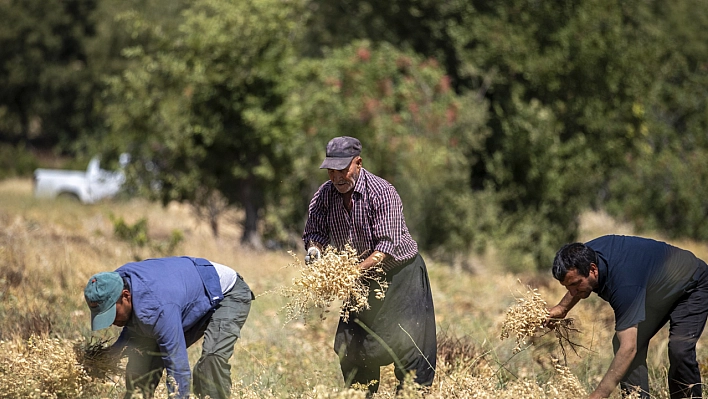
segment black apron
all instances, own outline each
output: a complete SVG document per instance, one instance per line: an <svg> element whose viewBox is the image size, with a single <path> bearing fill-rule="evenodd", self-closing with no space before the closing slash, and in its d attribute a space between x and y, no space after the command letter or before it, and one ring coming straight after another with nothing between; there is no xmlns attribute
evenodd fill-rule
<svg viewBox="0 0 708 399"><path fill-rule="evenodd" d="M391 364L394 360L391 351L396 356L398 364L406 370L417 369L417 380L424 381L429 378L424 375L429 373L431 382L436 362L436 332L433 300L426 266L421 256L418 255L410 261L386 273L386 279L389 284L383 300L376 299L374 289L379 288L376 282L370 281L369 310L351 314L348 323L340 319L335 338L334 349L340 357L340 363L369 368ZM358 322L362 323L383 341L385 346L375 336L368 332Z"/></svg>

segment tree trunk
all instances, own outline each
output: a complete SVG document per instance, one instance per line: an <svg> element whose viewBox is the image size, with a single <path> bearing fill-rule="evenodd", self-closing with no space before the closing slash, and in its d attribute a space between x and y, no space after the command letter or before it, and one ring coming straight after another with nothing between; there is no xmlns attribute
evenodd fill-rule
<svg viewBox="0 0 708 399"><path fill-rule="evenodd" d="M250 177L242 182L240 193L241 201L245 211L245 216L243 224L243 234L241 240L242 245L258 250L263 249L263 245L261 237L258 231L259 212L261 204L261 191L252 177Z"/></svg>

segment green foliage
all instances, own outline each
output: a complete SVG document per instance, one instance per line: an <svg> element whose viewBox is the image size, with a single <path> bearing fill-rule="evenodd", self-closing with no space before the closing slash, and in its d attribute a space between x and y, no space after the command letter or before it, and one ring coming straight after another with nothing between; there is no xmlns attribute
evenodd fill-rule
<svg viewBox="0 0 708 399"><path fill-rule="evenodd" d="M35 169L39 166L39 164L36 158L31 152L27 150L24 144L20 144L15 146L4 144L0 144L0 179L18 176L30 176Z"/></svg>
<svg viewBox="0 0 708 399"><path fill-rule="evenodd" d="M168 239L157 241L152 240L148 233L148 222L147 218L141 218L132 225L126 223L122 217L115 217L112 213L109 217L114 226L114 235L121 240L127 242L133 247L142 248L146 247L163 255L173 254L178 245L184 241L184 234L178 230L173 230Z"/></svg>
<svg viewBox="0 0 708 399"><path fill-rule="evenodd" d="M703 5L696 1L674 3L662 3L658 10L664 17L656 21L656 30L662 32L658 46L661 52L655 67L655 81L647 96L633 107L632 112L641 122L639 140L640 153L631 159L623 173L616 174L608 185L608 210L618 217L634 222L640 230L652 229L665 231L672 238L685 237L700 240L708 240L708 230L703 223L708 213L708 201L706 197L708 138L708 47L703 34L708 28L708 15L694 12Z"/></svg>
<svg viewBox="0 0 708 399"><path fill-rule="evenodd" d="M165 202L172 200L186 201L199 206L199 198L211 198L203 193L219 192L231 203L245 209L244 241L256 245L259 214L270 198L267 193L279 191L281 171L290 167L293 154L289 134L282 121L280 82L287 77L294 60L293 41L297 39L298 29L295 17L303 11L299 2L282 3L274 0L237 2L210 0L194 4L182 13L181 20L175 30L167 30L165 26L155 25L135 13L123 14L122 19L133 36L145 37L144 43L127 49L123 53L134 62L121 75L110 78L106 113L110 131L104 142L107 146L133 153L136 159L150 161L135 163L129 174L148 176L143 182L160 180L158 195ZM146 170L145 165L151 165L152 170Z"/></svg>
<svg viewBox="0 0 708 399"><path fill-rule="evenodd" d="M124 221L122 217L117 217L110 215L110 219L114 226L114 235L118 238L131 244L138 247L143 247L149 242L147 220L146 218L141 218L131 226Z"/></svg>
<svg viewBox="0 0 708 399"><path fill-rule="evenodd" d="M77 137L78 133L92 124L92 93L97 82L87 64L86 41L95 34L93 15L97 4L96 0L76 0L48 3L41 1L32 0L28 1L0 1L0 13L3 17L3 22L0 26L0 108L0 140L16 142L33 142L48 146L59 144L63 140L69 140Z"/></svg>
<svg viewBox="0 0 708 399"><path fill-rule="evenodd" d="M622 174L612 181L608 191L614 194L608 210L614 214L623 216L634 223L640 231L663 230L672 238L689 237L699 240L708 240L708 227L705 222L708 212L708 152L704 149L696 149L680 158L668 151L657 154L647 154L636 161L633 165L632 173Z"/></svg>
<svg viewBox="0 0 708 399"><path fill-rule="evenodd" d="M474 166L473 182L477 187L491 188L497 193L502 210L502 222L496 232L498 244L515 268L527 269L546 266L561 243L576 240L579 213L595 203L600 188L613 171L625 164L627 157L636 151L640 121L630 110L639 101L651 83L651 66L655 51L647 6L638 2L594 1L557 3L549 2L532 4L524 1L509 0L482 6L464 16L461 27L469 23L469 29L458 30L459 54L466 63L477 65L487 83L492 112L490 122L493 132L480 155L480 162ZM480 45L468 47L473 40ZM636 63L640 58L647 63Z"/></svg>

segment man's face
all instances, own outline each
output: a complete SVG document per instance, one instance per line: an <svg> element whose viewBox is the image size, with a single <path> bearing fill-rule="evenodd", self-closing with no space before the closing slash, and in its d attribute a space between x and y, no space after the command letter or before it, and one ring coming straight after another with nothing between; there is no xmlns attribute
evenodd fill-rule
<svg viewBox="0 0 708 399"><path fill-rule="evenodd" d="M597 283L598 271L597 266L593 263L590 267L589 275L586 277L579 273L577 269L570 269L561 283L570 293L574 297L579 297L583 299L588 298L593 291L593 289L597 287L598 281Z"/></svg>
<svg viewBox="0 0 708 399"><path fill-rule="evenodd" d="M336 189L343 194L353 190L360 173L362 162L362 157L356 156L347 167L341 170L328 169L328 174L329 178L333 183Z"/></svg>
<svg viewBox="0 0 708 399"><path fill-rule="evenodd" d="M126 325L130 318L132 313L132 298L130 292L127 290L123 290L121 296L116 304L116 317L113 324L119 327L122 327Z"/></svg>

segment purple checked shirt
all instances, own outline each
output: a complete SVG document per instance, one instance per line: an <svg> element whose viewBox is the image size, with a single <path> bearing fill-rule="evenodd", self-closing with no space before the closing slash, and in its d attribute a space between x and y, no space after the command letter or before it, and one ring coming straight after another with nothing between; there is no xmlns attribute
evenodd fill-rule
<svg viewBox="0 0 708 399"><path fill-rule="evenodd" d="M390 269L415 257L418 252L417 244L410 235L404 219L402 202L395 188L388 182L362 168L359 178L356 182L352 196L353 207L351 213L344 206L342 196L330 180L322 184L310 202L303 238L307 250L310 242L317 242L324 247L331 245L340 250L348 243L353 246L362 257L369 256L375 249L389 255L394 259L387 259L384 263L384 269Z"/></svg>

